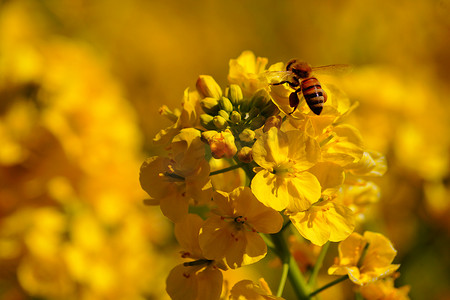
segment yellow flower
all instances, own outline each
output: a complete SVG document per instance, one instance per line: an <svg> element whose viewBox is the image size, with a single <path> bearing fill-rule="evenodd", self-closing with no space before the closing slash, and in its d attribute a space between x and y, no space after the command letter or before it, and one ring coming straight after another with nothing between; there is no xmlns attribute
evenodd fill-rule
<svg viewBox="0 0 450 300"><path fill-rule="evenodd" d="M200 94L196 91L189 91L189 89L185 89L182 104L182 109L178 114L170 111L164 105L160 110L161 114L167 116L170 120L174 121L174 124L158 132L153 140L157 144L161 145L165 145L169 143L183 128L195 127L199 127L199 117L202 112L200 105Z"/></svg>
<svg viewBox="0 0 450 300"><path fill-rule="evenodd" d="M345 166L353 175L360 176L365 176L378 177L382 176L386 173L387 169L387 164L385 156L378 152L372 151L367 151L369 152L364 152L362 158L358 162Z"/></svg>
<svg viewBox="0 0 450 300"><path fill-rule="evenodd" d="M206 161L202 162L198 168L188 173L177 170L177 164L172 160L168 158L158 157L152 157L145 160L140 169L140 181L142 189L146 191L151 198L146 204L153 205L159 205L164 215L174 222L177 222L187 215L190 200L195 204L206 203L211 197L212 188L209 176L209 165Z"/></svg>
<svg viewBox="0 0 450 300"><path fill-rule="evenodd" d="M230 292L230 300L283 300L284 298L274 296L271 291L264 279L261 278L259 281L259 285L250 280L243 280L236 283L233 287Z"/></svg>
<svg viewBox="0 0 450 300"><path fill-rule="evenodd" d="M359 180L354 182L350 185L344 185L342 189L341 199L343 204L348 207L352 209L356 213L361 212L365 207L378 201L380 197L380 189L374 182L370 181Z"/></svg>
<svg viewBox="0 0 450 300"><path fill-rule="evenodd" d="M312 167L320 157L320 152L318 143L299 130L295 130L284 132L273 126L269 131L265 133L257 140L253 146L253 159L260 167L254 169L257 173L253 179L251 185L252 190L256 197L265 205L271 207L276 210L280 211L286 208L293 211L300 211L308 209L313 203L319 200L321 193L321 189L320 184L316 177L306 170Z"/></svg>
<svg viewBox="0 0 450 300"><path fill-rule="evenodd" d="M330 200L325 200L313 204L308 210L296 212L287 212L293 224L304 238L309 240L316 245L321 246L328 241L337 242L345 239L354 231L355 223L353 212L348 208Z"/></svg>
<svg viewBox="0 0 450 300"><path fill-rule="evenodd" d="M210 168L208 163L204 157L204 146L200 139L200 132L192 128L182 129L173 139L171 146L171 158L157 157L157 156L149 158L142 164L140 171L140 180L141 186L150 196L151 200L145 202L148 204L159 204L163 214L174 222L177 222L187 215L190 200L195 204L208 202L211 197L212 188L209 176Z"/></svg>
<svg viewBox="0 0 450 300"><path fill-rule="evenodd" d="M397 252L390 241L381 234L368 231L366 231L363 236L355 232L339 244L339 259L336 260L335 264L328 269L328 274L333 275L343 275L348 274L349 278L356 284L360 285L364 285L390 275L398 269L400 265L391 264ZM368 244L367 252L360 262L361 257L367 244Z"/></svg>
<svg viewBox="0 0 450 300"><path fill-rule="evenodd" d="M244 96L248 97L254 94L258 89L264 88L268 85L261 80L261 76L257 74L263 73L268 62L268 58L255 57L254 53L250 51L245 51L236 59L231 59L229 63L230 70L229 68L228 80L230 84L235 84L239 85L242 91Z"/></svg>
<svg viewBox="0 0 450 300"><path fill-rule="evenodd" d="M217 206L215 214L207 219L202 227L199 238L200 246L206 258L217 260L224 258L229 267L234 268L253 263L258 261L266 255L267 251L267 247L261 236L257 233L276 233L281 229L283 221L282 216L274 210L263 205L257 200L248 187L240 187L229 193L218 191L214 194L214 201Z"/></svg>
<svg viewBox="0 0 450 300"><path fill-rule="evenodd" d="M388 278L376 281L363 286L359 289L362 295L366 300L409 300L408 294L410 289L409 285L398 288L394 287L394 277L388 277Z"/></svg>
<svg viewBox="0 0 450 300"><path fill-rule="evenodd" d="M175 224L175 234L176 238L183 250L180 255L184 258L190 258L192 261L181 264L172 269L167 278L166 283L166 291L173 300L210 300L219 299L222 291L223 276L220 269L226 270L226 266L220 260L216 261L205 258L199 245L198 237L200 229L204 221L197 215L190 214L182 221Z"/></svg>
<svg viewBox="0 0 450 300"><path fill-rule="evenodd" d="M360 161L364 154L364 147L361 135L357 129L350 125L344 124L335 126L329 131L328 138L329 140L321 147L323 160L330 161L345 167L350 164Z"/></svg>

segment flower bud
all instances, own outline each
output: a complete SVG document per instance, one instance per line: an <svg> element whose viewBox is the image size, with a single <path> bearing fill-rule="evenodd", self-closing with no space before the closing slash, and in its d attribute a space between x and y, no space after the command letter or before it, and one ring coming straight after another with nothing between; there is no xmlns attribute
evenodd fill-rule
<svg viewBox="0 0 450 300"><path fill-rule="evenodd" d="M230 158L236 154L237 150L234 140L234 137L230 130L227 129L221 132L213 131L207 131L202 133L202 140L206 141L209 145L211 149L212 155L214 158L218 159L223 157Z"/></svg>
<svg viewBox="0 0 450 300"><path fill-rule="evenodd" d="M221 97L219 100L219 104L220 108L224 110L229 113L233 111L233 105L229 99L225 97Z"/></svg>
<svg viewBox="0 0 450 300"><path fill-rule="evenodd" d="M271 101L270 95L268 93L265 89L261 89L257 91L256 92L253 96L251 101L253 106L258 108L261 109L270 101Z"/></svg>
<svg viewBox="0 0 450 300"><path fill-rule="evenodd" d="M230 118L232 123L237 124L239 124L241 121L241 114L239 112L235 111L233 111Z"/></svg>
<svg viewBox="0 0 450 300"><path fill-rule="evenodd" d="M279 112L279 108L271 101L269 101L269 103L268 101L263 109L262 108L261 114L266 117L266 118L274 115L278 113Z"/></svg>
<svg viewBox="0 0 450 300"><path fill-rule="evenodd" d="M256 107L252 107L249 112L248 114L248 118L251 119L252 119L259 115L260 113L260 109Z"/></svg>
<svg viewBox="0 0 450 300"><path fill-rule="evenodd" d="M213 122L213 117L207 114L201 114L200 117L200 124L205 128L211 130L216 128Z"/></svg>
<svg viewBox="0 0 450 300"><path fill-rule="evenodd" d="M217 129L224 129L228 127L228 123L226 119L219 115L213 117L213 123Z"/></svg>
<svg viewBox="0 0 450 300"><path fill-rule="evenodd" d="M222 91L220 87L217 83L213 78L212 76L206 75L200 75L196 83L196 87L200 94L204 97L212 97L218 99L222 96Z"/></svg>
<svg viewBox="0 0 450 300"><path fill-rule="evenodd" d="M260 115L257 116L257 117L252 120L250 124L250 128L253 130L257 129L264 125L266 118L264 116Z"/></svg>
<svg viewBox="0 0 450 300"><path fill-rule="evenodd" d="M242 101L240 103L239 109L241 113L245 113L249 111L250 110L252 106L251 106L252 104L250 100L246 99L242 99Z"/></svg>
<svg viewBox="0 0 450 300"><path fill-rule="evenodd" d="M255 138L255 132L253 130L246 128L239 134L239 139L244 142L249 142L247 143L253 142L253 141Z"/></svg>
<svg viewBox="0 0 450 300"><path fill-rule="evenodd" d="M227 112L224 110L219 110L218 115L222 117L228 121L230 117L228 113L229 112Z"/></svg>
<svg viewBox="0 0 450 300"><path fill-rule="evenodd" d="M264 125L263 132L267 132L271 129L269 128L275 127L279 129L280 128L282 123L282 119L281 116L277 115L278 116L270 116L266 121Z"/></svg>
<svg viewBox="0 0 450 300"><path fill-rule="evenodd" d="M200 105L205 113L212 115L216 115L220 109L218 100L214 98L210 97L206 97L200 101Z"/></svg>
<svg viewBox="0 0 450 300"><path fill-rule="evenodd" d="M226 92L226 96L230 99L231 103L237 106L241 102L243 98L243 94L241 88L238 86L240 85L232 84L227 88Z"/></svg>
<svg viewBox="0 0 450 300"><path fill-rule="evenodd" d="M238 159L242 162L247 163L249 163L253 161L252 150L252 148L248 147L243 147L237 154Z"/></svg>

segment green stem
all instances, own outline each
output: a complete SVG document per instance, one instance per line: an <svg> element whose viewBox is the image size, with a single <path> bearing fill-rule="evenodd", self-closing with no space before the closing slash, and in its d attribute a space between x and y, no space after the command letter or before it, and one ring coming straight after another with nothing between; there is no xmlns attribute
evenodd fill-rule
<svg viewBox="0 0 450 300"><path fill-rule="evenodd" d="M234 159L238 166L239 164L245 172L248 178L249 182L251 182L251 181L255 175L255 174L249 164L243 164L238 160L236 156L235 155Z"/></svg>
<svg viewBox="0 0 450 300"><path fill-rule="evenodd" d="M211 172L210 173L209 175L211 176L223 173L239 168L243 166L245 164L240 163L239 165L239 163L223 169L222 169Z"/></svg>
<svg viewBox="0 0 450 300"><path fill-rule="evenodd" d="M283 263L283 267L281 276L280 281L277 292L276 296L279 297L281 297L283 293L284 289L287 279L289 271L289 264L287 263Z"/></svg>
<svg viewBox="0 0 450 300"><path fill-rule="evenodd" d="M308 294L308 287L306 283L305 279L298 266L295 260L292 256L290 252L286 241L283 236L282 232L280 232L271 235L273 242L275 246L275 252L280 258L284 264L288 264L289 268L288 277L295 293L298 299L305 300L309 299Z"/></svg>
<svg viewBox="0 0 450 300"><path fill-rule="evenodd" d="M308 285L313 288L316 284L317 277L320 270L323 264L323 262L329 247L330 243L329 241L323 245L320 252L316 262L313 269L310 277L308 281Z"/></svg>
<svg viewBox="0 0 450 300"><path fill-rule="evenodd" d="M275 249L275 246L273 242L268 237L268 236L262 233L259 233L259 234L262 238L268 247L272 249Z"/></svg>
<svg viewBox="0 0 450 300"><path fill-rule="evenodd" d="M287 228L288 228L291 223L291 222L290 218L283 226L280 231L282 232Z"/></svg>
<svg viewBox="0 0 450 300"><path fill-rule="evenodd" d="M312 297L316 295L324 290L341 282L347 279L348 279L348 275L345 275L325 285L320 288L309 294L309 297Z"/></svg>

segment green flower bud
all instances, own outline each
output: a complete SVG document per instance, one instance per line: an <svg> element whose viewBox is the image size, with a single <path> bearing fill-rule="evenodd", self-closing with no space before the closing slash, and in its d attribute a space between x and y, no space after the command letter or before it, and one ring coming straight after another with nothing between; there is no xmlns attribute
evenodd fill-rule
<svg viewBox="0 0 450 300"><path fill-rule="evenodd" d="M241 113L245 113L249 111L252 106L251 106L252 104L250 100L248 99L242 99L242 102L241 100L239 108Z"/></svg>
<svg viewBox="0 0 450 300"><path fill-rule="evenodd" d="M224 110L219 110L218 115L222 117L228 121L230 116L229 116L228 112L227 112Z"/></svg>
<svg viewBox="0 0 450 300"><path fill-rule="evenodd" d="M196 83L196 87L200 94L204 97L212 97L218 99L222 96L222 91L220 87L215 80L211 76L207 75L200 75Z"/></svg>
<svg viewBox="0 0 450 300"><path fill-rule="evenodd" d="M219 100L219 105L221 109L229 113L233 111L233 105L229 99L225 97L221 97Z"/></svg>
<svg viewBox="0 0 450 300"><path fill-rule="evenodd" d="M259 115L251 121L250 126L251 129L254 130L259 128L265 124L265 117L261 115Z"/></svg>
<svg viewBox="0 0 450 300"><path fill-rule="evenodd" d="M251 102L252 102L252 106L262 109L266 104L269 101L271 101L270 95L268 93L265 89L259 89L253 96Z"/></svg>
<svg viewBox="0 0 450 300"><path fill-rule="evenodd" d="M213 119L213 123L216 127L218 129L224 129L228 127L228 123L226 119L221 116L214 116Z"/></svg>
<svg viewBox="0 0 450 300"><path fill-rule="evenodd" d="M219 105L218 99L217 99L210 97L206 97L200 101L200 105L205 113L206 113L213 116L217 114L220 108Z"/></svg>
<svg viewBox="0 0 450 300"><path fill-rule="evenodd" d="M241 121L241 114L239 112L235 111L233 111L230 118L232 123L237 124L239 124Z"/></svg>
<svg viewBox="0 0 450 300"><path fill-rule="evenodd" d="M243 98L243 94L241 88L238 86L240 85L232 84L226 89L226 95L230 100L232 103L233 104L237 106L241 102Z"/></svg>
<svg viewBox="0 0 450 300"><path fill-rule="evenodd" d="M260 114L260 109L259 109L256 107L252 107L249 113L248 117L249 119L253 119L254 118Z"/></svg>
<svg viewBox="0 0 450 300"><path fill-rule="evenodd" d="M263 109L262 108L261 114L266 117L266 118L274 115L278 113L279 112L279 108L271 101L270 102L269 101Z"/></svg>
<svg viewBox="0 0 450 300"><path fill-rule="evenodd" d="M207 114L201 114L200 117L200 124L205 128L209 130L216 129L216 128L213 122L213 117Z"/></svg>

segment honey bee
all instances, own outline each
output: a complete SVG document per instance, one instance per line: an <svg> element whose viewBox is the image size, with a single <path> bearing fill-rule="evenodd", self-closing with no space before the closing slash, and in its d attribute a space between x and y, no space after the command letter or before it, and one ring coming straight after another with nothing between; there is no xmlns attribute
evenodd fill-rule
<svg viewBox="0 0 450 300"><path fill-rule="evenodd" d="M319 115L321 114L324 104L327 100L327 93L323 90L319 81L316 77L312 76L313 71L340 70L345 70L349 69L349 65L331 65L316 67L312 68L310 64L295 59L291 59L286 65L286 71L273 71L267 73L267 78L277 78L282 81L275 83L271 83L271 85L281 85L286 83L295 90L295 91L290 94L289 99L289 104L294 110L288 114L290 115L295 112L300 102L299 94L302 93L305 100L308 106L314 114Z"/></svg>

